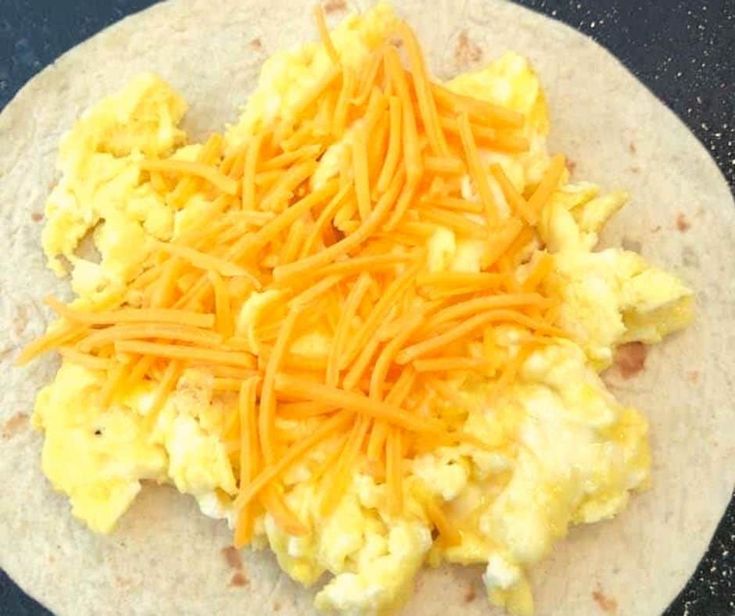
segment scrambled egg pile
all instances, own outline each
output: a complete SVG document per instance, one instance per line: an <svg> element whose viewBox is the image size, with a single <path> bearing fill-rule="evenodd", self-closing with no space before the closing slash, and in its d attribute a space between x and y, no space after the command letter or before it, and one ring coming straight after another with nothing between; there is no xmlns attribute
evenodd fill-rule
<svg viewBox="0 0 735 616"><path fill-rule="evenodd" d="M533 601L526 573L572 525L608 519L622 510L631 493L646 486L650 469L646 419L636 410L618 403L602 383L598 373L610 365L616 345L631 341L654 343L691 320L692 293L675 277L645 262L638 254L616 248L595 251L599 230L627 199L623 192L602 193L593 183L570 183L566 177L543 211L538 230L552 260L562 304L558 321L574 338L542 347L526 360L511 387L487 405L487 383L478 380L458 382L456 398L444 401L445 411L466 415L464 430L493 447L491 452L466 443L441 447L410 460L407 474L405 514L398 519L385 512L386 487L368 473L356 472L343 499L328 519L319 519L314 468L303 463L285 475L288 505L310 526L306 536L288 536L268 514L255 521L255 546L270 546L284 571L297 581L311 586L327 571L333 576L315 595L318 609L350 614L381 614L397 609L409 594L415 574L424 563L484 564L483 578L490 601L520 615L532 614ZM237 483L231 455L218 435L237 395L213 390L211 374L187 369L152 426L148 419L155 386L145 379L107 409L98 404L104 374L65 359L54 381L38 394L34 424L44 431L43 470L56 488L68 494L74 514L96 532L109 532L139 492L143 480L167 483L196 498L204 514L233 521ZM157 76L145 75L89 110L64 139L60 152L61 180L47 201L43 245L51 267L61 275L70 272L78 307L115 305L158 241L167 241L186 231L211 204L198 194L178 208L165 200L140 171L138 163L148 156L194 160L203 145L189 143L179 123L187 107L181 97ZM446 88L524 113L530 149L522 153L482 152L487 163L499 162L518 190L538 183L549 163L545 140L549 125L544 95L537 77L524 57L509 52L482 69L455 77ZM264 64L258 86L238 122L226 132L225 142L235 145L274 116L291 114L299 92L309 88L329 66L329 56L317 43L277 53ZM331 33L344 63L356 63L381 42L397 20L390 8L382 4L360 16L351 16ZM428 261L433 271L480 271L478 240L459 238L447 227L427 240ZM429 502L441 502L460 540L451 543L435 538L425 504ZM268 294L254 294L238 316L237 328L246 336L254 313L268 308ZM325 152L313 182L323 182L335 175L342 141ZM78 243L91 232L98 257L79 256ZM512 349L517 332L510 325L498 331L499 342ZM328 344L317 331L299 342L307 349ZM309 433L309 424L289 426Z"/></svg>

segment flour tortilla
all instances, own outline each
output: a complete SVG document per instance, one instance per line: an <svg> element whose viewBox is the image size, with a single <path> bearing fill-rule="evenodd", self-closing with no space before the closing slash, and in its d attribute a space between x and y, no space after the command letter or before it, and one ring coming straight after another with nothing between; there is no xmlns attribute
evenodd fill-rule
<svg viewBox="0 0 735 616"><path fill-rule="evenodd" d="M627 382L613 372L607 378L616 396L644 410L650 419L654 459L653 490L636 497L616 520L576 529L533 574L538 615L589 615L616 604L617 614L658 615L682 588L701 557L730 496L735 478L735 424L732 420L735 366L735 296L735 208L726 184L712 160L683 124L606 51L573 29L511 4L488 0L421 2L399 2L397 8L416 27L436 75L445 79L482 56L487 60L510 48L528 55L539 71L549 97L552 122L551 149L565 151L576 164L575 176L631 191L633 203L609 226L606 243L638 247L647 258L679 273L697 292L697 320L693 326L650 352L645 371ZM245 586L230 583L235 571L220 552L231 542L226 524L202 517L192 500L167 488L147 486L112 536L95 536L72 517L65 496L54 493L40 471L41 438L27 423L37 389L51 379L58 364L48 358L20 371L11 365L19 346L42 332L50 317L40 300L49 292L63 296L68 285L45 270L37 219L55 176L54 163L59 139L83 110L142 71L154 70L178 88L192 105L186 125L197 136L233 120L254 84L261 62L275 50L316 37L308 5L297 11L290 0L192 0L165 3L126 19L74 49L33 79L0 115L0 243L4 250L0 281L0 382L2 388L0 454L0 564L25 590L58 614L262 614L278 610L280 615L312 614L312 593L287 579L268 552L243 553ZM422 573L406 615L496 614L484 600L478 569L443 568ZM676 227L680 212L692 226L684 233ZM337 7L330 19L342 17L345 11Z"/></svg>

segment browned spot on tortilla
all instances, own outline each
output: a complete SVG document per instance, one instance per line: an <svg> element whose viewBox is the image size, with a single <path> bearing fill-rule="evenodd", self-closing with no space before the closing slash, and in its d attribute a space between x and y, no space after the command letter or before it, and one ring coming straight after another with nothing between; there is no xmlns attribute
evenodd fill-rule
<svg viewBox="0 0 735 616"><path fill-rule="evenodd" d="M697 370L691 370L686 373L687 378L691 383L696 384L699 382L700 374L701 373Z"/></svg>
<svg viewBox="0 0 735 616"><path fill-rule="evenodd" d="M570 159L566 159L566 167L570 174L573 174L576 168L576 163L574 160Z"/></svg>
<svg viewBox="0 0 735 616"><path fill-rule="evenodd" d="M630 141L628 145L629 151L634 154L637 152L637 148L634 141Z"/></svg>
<svg viewBox="0 0 735 616"><path fill-rule="evenodd" d="M676 226L679 231L683 233L687 231L691 226L691 224L683 213L678 213L676 220Z"/></svg>
<svg viewBox="0 0 735 616"><path fill-rule="evenodd" d="M277 612L280 611L281 607L281 604L278 602L274 602L273 606L272 607L273 612Z"/></svg>
<svg viewBox="0 0 735 616"><path fill-rule="evenodd" d="M473 585L469 585L466 590L464 596L464 601L467 603L473 602L476 598L476 593L475 589Z"/></svg>
<svg viewBox="0 0 735 616"><path fill-rule="evenodd" d="M258 38L253 38L255 39L251 40L249 44L252 49L258 51L262 49L263 48L262 41Z"/></svg>
<svg viewBox="0 0 735 616"><path fill-rule="evenodd" d="M230 581L230 585L236 587L242 587L248 585L248 580L243 573L237 571L232 577Z"/></svg>
<svg viewBox="0 0 735 616"><path fill-rule="evenodd" d="M643 343L637 342L631 342L619 346L616 350L615 355L615 363L622 377L626 379L630 378L641 372L644 368L647 354L647 347Z"/></svg>
<svg viewBox="0 0 735 616"><path fill-rule="evenodd" d="M16 313L13 319L13 328L16 335L20 336L25 329L28 324L30 316L29 313L29 309L27 305L21 305L16 308Z"/></svg>
<svg viewBox="0 0 735 616"><path fill-rule="evenodd" d="M17 412L7 420L4 422L2 429L2 438L7 440L11 438L27 427L28 421L28 416L22 412Z"/></svg>
<svg viewBox="0 0 735 616"><path fill-rule="evenodd" d="M600 588L592 592L593 599L600 609L607 614L613 614L617 613L618 605L615 599L604 594Z"/></svg>
<svg viewBox="0 0 735 616"><path fill-rule="evenodd" d="M229 567L237 570L241 570L243 566L241 556L239 550L233 546L220 549L222 554Z"/></svg>
<svg viewBox="0 0 735 616"><path fill-rule="evenodd" d="M642 248L642 243L638 240L628 237L624 237L621 241L621 246L626 250L636 252L640 252Z"/></svg>
<svg viewBox="0 0 735 616"><path fill-rule="evenodd" d="M652 233L658 233L661 229L662 228L661 225L658 225L652 229L651 232Z"/></svg>
<svg viewBox="0 0 735 616"><path fill-rule="evenodd" d="M44 217L42 213L35 212L31 214L31 219L35 222L40 222L43 220L43 216Z"/></svg>
<svg viewBox="0 0 735 616"><path fill-rule="evenodd" d="M328 0L323 6L326 13L330 14L337 11L346 10L346 4L345 0Z"/></svg>
<svg viewBox="0 0 735 616"><path fill-rule="evenodd" d="M454 54L455 63L460 66L466 66L479 61L482 57L482 49L476 44L470 40L466 30L460 32Z"/></svg>

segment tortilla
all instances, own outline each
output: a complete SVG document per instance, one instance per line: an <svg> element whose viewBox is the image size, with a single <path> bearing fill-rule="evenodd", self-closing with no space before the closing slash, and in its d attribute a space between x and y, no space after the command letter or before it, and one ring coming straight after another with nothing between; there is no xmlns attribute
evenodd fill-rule
<svg viewBox="0 0 735 616"><path fill-rule="evenodd" d="M566 26L511 4L488 0L426 2L410 0L396 5L418 31L436 74L443 78L511 48L528 55L539 71L549 97L552 125L551 149L567 152L576 165L575 176L631 190L632 204L610 224L605 241L641 249L647 259L676 271L697 291L697 317L694 325L651 351L644 371L628 381L613 370L605 377L616 395L643 410L650 418L654 462L652 490L635 498L615 521L576 528L534 575L537 614L596 614L617 606L617 614L658 615L685 583L703 553L732 492L735 475L735 423L731 422L735 389L735 286L735 208L726 184L711 158L682 123L603 48ZM163 3L119 23L71 51L32 80L0 115L0 133L4 136L0 159L0 241L5 251L0 277L2 419L0 470L4 496L0 501L0 565L28 592L58 614L220 614L312 614L312 595L280 573L271 554L243 552L243 566L223 550L231 541L227 526L201 516L193 500L167 488L148 486L111 536L95 536L72 517L65 496L54 493L40 471L41 436L27 422L37 389L51 379L57 363L49 358L22 370L12 366L18 347L42 332L50 316L40 302L48 292L63 295L69 284L46 270L40 246L39 214L55 176L54 163L59 138L83 110L142 70L153 70L168 80L193 104L185 127L198 135L232 121L255 81L260 63L274 50L316 36L309 10L296 11L290 0L221 0L214 9L208 0ZM405 614L495 614L484 599L478 569L442 568L423 572ZM344 11L339 0L330 1L335 19Z"/></svg>

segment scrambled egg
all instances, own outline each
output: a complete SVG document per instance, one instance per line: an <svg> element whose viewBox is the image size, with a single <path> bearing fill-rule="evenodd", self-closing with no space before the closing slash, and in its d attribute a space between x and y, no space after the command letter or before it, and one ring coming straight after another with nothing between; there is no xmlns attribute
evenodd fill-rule
<svg viewBox="0 0 735 616"><path fill-rule="evenodd" d="M268 514L256 523L256 545L272 547L282 568L295 580L311 586L327 571L333 576L315 595L318 609L349 614L384 614L399 607L408 597L415 575L424 562L481 563L489 600L517 615L531 614L533 606L527 572L573 524L589 523L615 516L625 505L631 493L647 486L650 469L646 419L638 412L615 401L597 374L609 365L616 345L633 340L653 343L690 322L693 295L676 277L646 263L639 255L616 248L593 252L601 226L626 202L624 192L601 193L597 185L564 182L541 214L540 237L554 261L554 282L563 300L559 320L578 342L560 341L530 355L512 387L489 405L486 382L458 382L458 399L443 402L441 411L461 416L464 430L489 444L489 451L465 444L437 449L413 458L406 481L406 513L399 519L386 513L386 485L359 471L331 517L322 520L318 503L319 478L314 475L315 464L305 463L289 474L287 502L309 527L309 535L296 537L285 534ZM236 481L227 444L219 439L223 423L236 409L236 395L214 394L210 375L187 370L151 427L148 420L154 392L143 383L107 408L100 408L96 394L102 386L104 374L65 361L54 381L39 394L33 421L45 434L42 468L55 487L69 496L74 514L97 532L109 532L140 490L142 480L168 483L197 498L205 514L232 520ZM43 246L53 270L60 274L70 271L78 303L100 305L119 297L156 242L183 233L206 205L206 198L197 194L180 210L164 200L142 176L136 163L147 156L176 156L189 161L195 154L178 125L187 106L160 78L147 75L90 109L65 138L60 151L61 180L47 201ZM549 126L545 98L538 79L526 59L510 52L486 67L448 82L449 89L523 112L531 148L522 154L482 153L487 163L498 162L521 194L538 184L549 163L545 139ZM329 56L320 44L277 53L264 64L259 84L238 122L227 131L226 143L233 147L278 113L287 118L299 96L329 68ZM361 16L351 16L331 34L342 59L353 66L381 41L397 20L390 8L382 4ZM430 270L479 271L483 248L477 241L458 238L449 228L441 228L426 243ZM461 540L453 546L433 538L425 504L431 500L442 503ZM252 295L237 317L237 332L253 345L258 344L249 327L255 313L269 309L268 293ZM339 142L323 156L319 182L337 174ZM79 241L91 231L100 259L78 256ZM323 353L324 342L316 335L301 342L303 353ZM513 354L519 345L511 327L500 342ZM336 444L327 442L314 454L325 460ZM493 195L504 205L502 191L492 182Z"/></svg>
<svg viewBox="0 0 735 616"><path fill-rule="evenodd" d="M185 143L185 133L177 126L187 109L184 100L157 76L146 74L137 78L128 85L124 93L108 97L87 112L64 138L60 147L58 166L62 176L49 197L45 208L47 221L42 234L42 243L50 268L62 276L72 269L72 288L79 297L94 302L119 298L126 284L139 273L153 239L169 240L173 231L174 209L162 199L148 182L142 182L138 162L148 156L165 156ZM99 261L78 255L79 242L92 232Z"/></svg>

